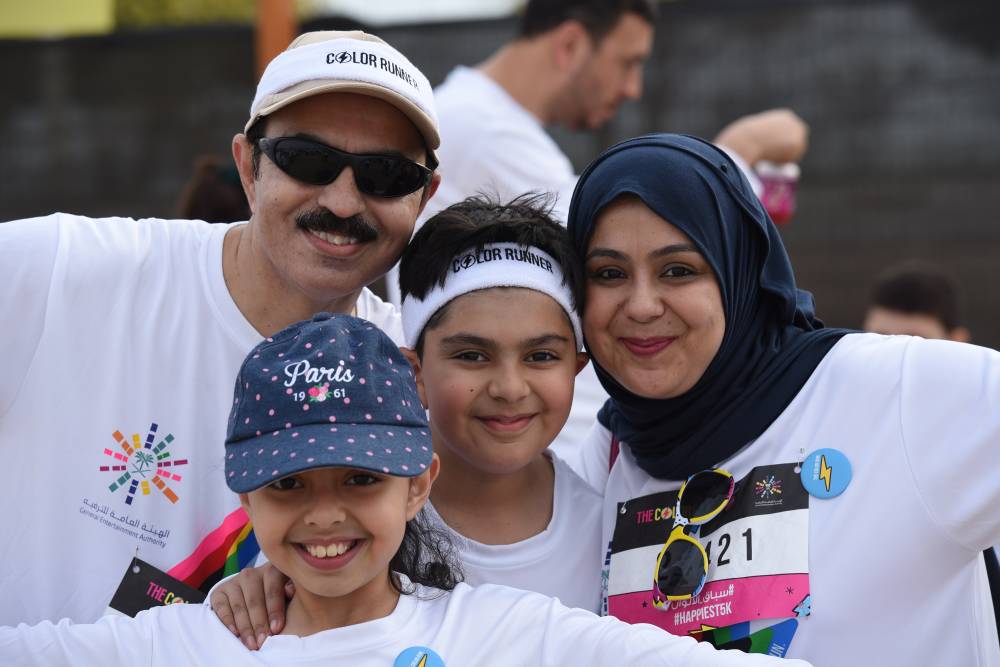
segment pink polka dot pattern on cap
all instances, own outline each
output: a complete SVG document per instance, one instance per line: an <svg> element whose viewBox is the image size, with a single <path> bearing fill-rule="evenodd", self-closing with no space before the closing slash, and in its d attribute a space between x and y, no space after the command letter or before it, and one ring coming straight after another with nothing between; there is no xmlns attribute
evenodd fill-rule
<svg viewBox="0 0 1000 667"><path fill-rule="evenodd" d="M293 325L255 346L241 368L226 440L225 478L232 489L244 492L272 483L273 479L324 466L353 466L381 474L411 476L427 469L431 460L430 440L422 407L405 358L391 340L368 322L345 315L317 315L311 320ZM409 446L383 447L402 437ZM259 445L266 436L266 446Z"/></svg>

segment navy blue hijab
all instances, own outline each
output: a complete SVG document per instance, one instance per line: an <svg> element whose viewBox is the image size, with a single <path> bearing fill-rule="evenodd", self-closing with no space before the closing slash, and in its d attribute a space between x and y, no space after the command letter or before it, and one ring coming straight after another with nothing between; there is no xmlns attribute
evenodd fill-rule
<svg viewBox="0 0 1000 667"><path fill-rule="evenodd" d="M603 208L621 195L634 194L650 209L686 234L712 267L719 284L725 318L725 333L719 350L698 382L686 394L670 399L646 399L626 390L593 358L597 376L611 397L599 413L598 420L632 451L640 467L652 477L678 480L721 463L758 437L782 413L830 349L846 331L826 329L814 315L812 295L796 288L792 269L777 230L735 163L723 152L703 140L682 135L660 134L630 139L607 150L584 171L576 186L568 215L568 227L577 251L584 257L598 217Z"/></svg>

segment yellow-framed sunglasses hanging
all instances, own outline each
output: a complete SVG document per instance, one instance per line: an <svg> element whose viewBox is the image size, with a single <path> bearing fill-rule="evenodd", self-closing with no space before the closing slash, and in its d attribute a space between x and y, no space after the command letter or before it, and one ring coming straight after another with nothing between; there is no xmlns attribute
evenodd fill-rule
<svg viewBox="0 0 1000 667"><path fill-rule="evenodd" d="M659 553L653 575L653 602L655 607L663 607L667 602L691 599L699 593L704 585L709 569L708 554L697 538L700 527L720 514L730 504L735 488L735 480L730 473L720 468L697 472L690 476L680 487L675 505L673 523L667 539Z"/></svg>

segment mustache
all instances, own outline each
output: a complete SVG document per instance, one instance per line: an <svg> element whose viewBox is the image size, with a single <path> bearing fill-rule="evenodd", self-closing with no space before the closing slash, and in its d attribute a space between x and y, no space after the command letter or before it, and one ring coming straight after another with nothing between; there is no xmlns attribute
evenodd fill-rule
<svg viewBox="0 0 1000 667"><path fill-rule="evenodd" d="M355 215L347 218L340 217L327 210L314 210L297 215L295 219L297 226L302 229L348 236L356 239L360 242L368 242L377 240L379 233L375 227L359 215Z"/></svg>

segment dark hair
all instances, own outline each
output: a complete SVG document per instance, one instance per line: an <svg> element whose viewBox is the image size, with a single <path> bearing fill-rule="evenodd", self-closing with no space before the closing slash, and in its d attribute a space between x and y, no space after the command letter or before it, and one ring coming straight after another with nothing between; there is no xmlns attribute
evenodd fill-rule
<svg viewBox="0 0 1000 667"><path fill-rule="evenodd" d="M399 280L401 297L412 296L422 300L435 286L443 286L450 270L453 259L474 248L478 253L485 245L504 242L535 247L551 255L563 272L563 283L569 287L573 300L573 307L579 311L582 306L584 285L583 271L566 229L551 218L552 198L547 194L526 193L505 204L485 195L471 197L443 209L428 220L414 236L400 259ZM417 341L416 352L421 356L425 331L440 323L448 308L446 304L429 319Z"/></svg>
<svg viewBox="0 0 1000 667"><path fill-rule="evenodd" d="M895 265L881 273L872 291L871 305L908 314L922 314L931 316L938 320L949 330L956 328L959 324L958 290L952 278L934 265L911 261Z"/></svg>
<svg viewBox="0 0 1000 667"><path fill-rule="evenodd" d="M568 20L575 20L582 24L595 44L599 43L618 23L623 15L629 13L635 14L652 25L655 21L657 13L654 0L529 0L521 16L519 35L523 38L530 38L549 31Z"/></svg>
<svg viewBox="0 0 1000 667"><path fill-rule="evenodd" d="M445 531L432 525L426 518L422 509L414 518L406 523L403 539L399 548L389 564L391 585L399 594L412 594L413 590L407 590L393 573L402 573L413 583L449 591L464 579L452 542Z"/></svg>
<svg viewBox="0 0 1000 667"><path fill-rule="evenodd" d="M250 128L246 130L245 135L248 142L252 148L252 174L255 181L259 176L259 171L260 157L262 153L261 149L259 145L259 140L265 136L267 121L267 116L262 116L253 123Z"/></svg>
<svg viewBox="0 0 1000 667"><path fill-rule="evenodd" d="M247 220L251 212L237 170L230 160L210 155L203 155L196 159L191 178L185 186L178 203L176 213L179 218L203 220L209 222L231 222Z"/></svg>

